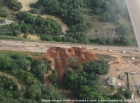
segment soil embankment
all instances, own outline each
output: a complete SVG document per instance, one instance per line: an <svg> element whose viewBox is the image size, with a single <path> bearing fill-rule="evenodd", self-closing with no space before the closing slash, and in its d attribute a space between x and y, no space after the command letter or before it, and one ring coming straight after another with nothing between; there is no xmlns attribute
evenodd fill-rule
<svg viewBox="0 0 140 103"><path fill-rule="evenodd" d="M63 75L66 70L70 67L73 66L73 61L70 61L70 58L74 58L78 64L79 65L80 65L84 62L89 61L98 60L98 58L95 54L90 51L86 50L86 48L81 48L77 47L67 48L68 49L64 48L56 47L52 47L48 49L46 55L47 59L52 62L50 64L50 65L52 69L55 69L57 71L58 75L59 82L60 81L62 81Z"/></svg>

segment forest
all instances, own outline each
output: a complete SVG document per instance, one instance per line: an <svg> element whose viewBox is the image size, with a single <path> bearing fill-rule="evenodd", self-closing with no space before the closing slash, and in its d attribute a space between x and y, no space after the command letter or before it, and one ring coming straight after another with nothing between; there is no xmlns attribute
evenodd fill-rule
<svg viewBox="0 0 140 103"><path fill-rule="evenodd" d="M10 8L15 11L17 11L21 10L22 6L22 4L16 0L4 0L4 1L8 6Z"/></svg>
<svg viewBox="0 0 140 103"><path fill-rule="evenodd" d="M17 13L13 12L13 14L15 17L16 22L10 25L4 26L0 28L1 32L0 35L4 35L17 36L22 33L24 33L24 37L26 38L28 34L29 33L34 34L40 36L41 40L50 41L64 42L81 43L90 43L106 45L125 45L125 46L134 44L135 41L134 37L132 41L128 35L132 32L126 25L121 23L120 20L124 18L126 19L124 20L130 21L129 15L126 6L125 1L117 0L118 1L110 0L39 0L35 3L30 3L31 10L27 11L21 11ZM84 9L92 10L89 13L90 16L95 17L97 16L99 22L114 23L112 24L117 25L114 31L115 31L117 35L113 38L109 36L105 37L103 37L96 35L96 37L92 37L92 38L88 37L87 34L92 26L95 25L90 22L91 21L86 21L84 17L85 13ZM44 14L48 14L53 15L59 18L65 23L67 24L70 29L65 32L67 33L62 33L62 28L57 22L57 21L51 19L47 19L40 17ZM14 0L4 0L9 4L7 4L11 9L10 5L14 5L12 9L16 11L21 9L22 8L17 9L17 7L14 7L15 1L19 7L22 7L20 3L18 1ZM3 9L0 11L0 15L3 17L9 17L7 16L11 14L8 14L7 10ZM94 31L98 32L98 29Z"/></svg>
<svg viewBox="0 0 140 103"><path fill-rule="evenodd" d="M33 58L29 53L18 52L4 51L0 51L0 66L1 64L0 71L1 71L0 78L0 83L1 81L0 88L0 102L3 103L43 103L42 100L63 100L68 98L69 96L59 91L62 90L70 90L72 95L74 99L78 99L80 100L84 99L91 100L97 100L119 99L123 100L125 98L130 98L132 93L128 90L124 91L120 88L119 87L118 92L113 95L107 95L110 93L114 90L114 87L110 87L109 89L105 88L102 87L102 79L99 77L108 73L109 67L108 62L103 59L101 59L97 61L92 61L86 62L79 66L78 64L73 67L75 68L68 68L64 75L63 80L62 82L58 81L57 76L58 76L56 71L52 69L52 74L50 74L48 78L51 82L52 83L48 85L44 85L45 81L44 74L49 72L51 69L49 65L50 62L47 62L46 58L38 59ZM50 102L52 101L46 103L62 103L61 101L59 102ZM103 102L106 103L108 102Z"/></svg>
<svg viewBox="0 0 140 103"><path fill-rule="evenodd" d="M0 71L7 74L8 75L0 75L0 82L1 80L0 89L0 102L3 103L41 103L41 100L44 99L63 99L65 98L64 95L59 92L58 88L57 88L52 85L46 86L42 83L44 83L44 73L46 73L50 70L50 66L49 65L44 59L40 60L36 60L32 58L27 54L26 53L12 52L8 52L10 51L5 52L1 51L0 54L0 62L1 68L0 66ZM13 76L18 79L17 80L17 81L12 78L9 78L8 74ZM20 84L21 88L18 87ZM17 85L17 83L18 81L19 85Z"/></svg>

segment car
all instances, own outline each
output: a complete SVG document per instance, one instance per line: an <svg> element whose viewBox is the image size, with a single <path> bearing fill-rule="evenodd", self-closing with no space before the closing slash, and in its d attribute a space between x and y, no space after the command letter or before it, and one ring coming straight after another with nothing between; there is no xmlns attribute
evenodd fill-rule
<svg viewBox="0 0 140 103"><path fill-rule="evenodd" d="M139 52L139 50L137 49L134 50L137 52Z"/></svg>
<svg viewBox="0 0 140 103"><path fill-rule="evenodd" d="M111 50L109 50L107 51L113 53L115 51Z"/></svg>
<svg viewBox="0 0 140 103"><path fill-rule="evenodd" d="M0 41L0 42L4 43L4 41Z"/></svg>
<svg viewBox="0 0 140 103"><path fill-rule="evenodd" d="M94 50L98 50L98 48L94 48Z"/></svg>
<svg viewBox="0 0 140 103"><path fill-rule="evenodd" d="M28 42L21 42L26 44Z"/></svg>

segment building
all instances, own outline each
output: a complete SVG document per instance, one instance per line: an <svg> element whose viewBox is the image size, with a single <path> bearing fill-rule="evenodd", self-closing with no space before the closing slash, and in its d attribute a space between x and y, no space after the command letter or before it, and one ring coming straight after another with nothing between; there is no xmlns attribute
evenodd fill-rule
<svg viewBox="0 0 140 103"><path fill-rule="evenodd" d="M14 22L15 21L7 20L0 20L0 25L4 26L2 25L8 25Z"/></svg>
<svg viewBox="0 0 140 103"><path fill-rule="evenodd" d="M0 20L0 24L6 24L6 21L4 20Z"/></svg>
<svg viewBox="0 0 140 103"><path fill-rule="evenodd" d="M127 51L122 51L122 53L126 54L130 52Z"/></svg>
<svg viewBox="0 0 140 103"><path fill-rule="evenodd" d="M107 84L111 86L115 86L116 79L113 77L108 77L107 82Z"/></svg>

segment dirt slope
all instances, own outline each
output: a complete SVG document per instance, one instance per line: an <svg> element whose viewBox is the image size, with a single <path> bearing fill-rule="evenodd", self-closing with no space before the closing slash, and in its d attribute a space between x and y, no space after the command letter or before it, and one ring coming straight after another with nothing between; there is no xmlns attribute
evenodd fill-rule
<svg viewBox="0 0 140 103"><path fill-rule="evenodd" d="M73 47L71 48L66 49L58 47L52 47L48 49L46 53L46 56L49 61L51 61L50 65L52 69L55 69L57 71L58 75L59 82L60 81L62 81L63 75L66 70L73 65L73 62L70 62L69 59L71 58L75 58L77 62L79 65L86 61L89 61L98 60L98 57L93 53L87 50L86 49L86 48Z"/></svg>

